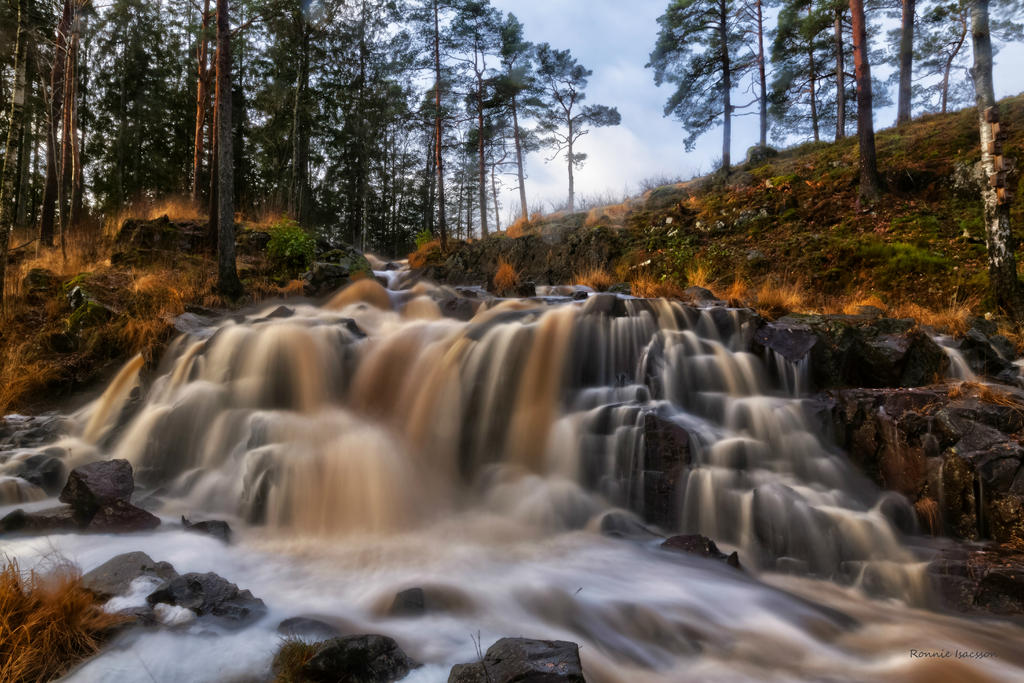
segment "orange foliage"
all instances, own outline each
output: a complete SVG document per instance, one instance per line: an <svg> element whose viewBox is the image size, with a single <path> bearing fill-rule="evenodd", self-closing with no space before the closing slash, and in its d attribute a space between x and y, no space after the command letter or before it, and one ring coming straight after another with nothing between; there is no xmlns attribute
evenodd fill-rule
<svg viewBox="0 0 1024 683"><path fill-rule="evenodd" d="M573 278L574 284L587 286L596 291L601 292L605 291L615 284L614 276L606 269L597 267L593 267L585 271L574 274Z"/></svg>
<svg viewBox="0 0 1024 683"><path fill-rule="evenodd" d="M520 276L517 270L509 263L501 258L498 263L498 267L494 277L494 285L496 292L503 294L513 294L520 283Z"/></svg>

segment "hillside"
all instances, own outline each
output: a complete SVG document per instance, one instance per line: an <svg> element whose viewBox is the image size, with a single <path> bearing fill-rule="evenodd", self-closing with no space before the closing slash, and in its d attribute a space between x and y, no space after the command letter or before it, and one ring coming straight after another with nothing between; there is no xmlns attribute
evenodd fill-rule
<svg viewBox="0 0 1024 683"><path fill-rule="evenodd" d="M446 259L432 243L413 256L413 265L430 268L427 275L457 283L492 278L500 259L520 270L523 278L544 285L565 277L604 287L627 282L638 295L679 293L692 284L712 289L719 297L741 303L810 310L839 309L864 302L896 312L921 306L935 312L986 313L987 266L981 210L973 167L980 157L975 109L950 114L925 116L900 129L890 128L877 133L878 160L887 188L876 205L860 207L857 200L857 141L852 137L836 143L812 143L785 150L763 162L740 164L728 178L712 177L657 188L624 203L570 215L535 216L511 226L507 233L473 244L458 243ZM1008 131L1007 156L1015 157L1024 144L1024 94L1000 103ZM511 245L523 239L555 245L559 253L550 259L524 243ZM1018 234L1023 234L1024 200L1018 192L1012 212ZM563 249L565 242L600 244L599 248Z"/></svg>

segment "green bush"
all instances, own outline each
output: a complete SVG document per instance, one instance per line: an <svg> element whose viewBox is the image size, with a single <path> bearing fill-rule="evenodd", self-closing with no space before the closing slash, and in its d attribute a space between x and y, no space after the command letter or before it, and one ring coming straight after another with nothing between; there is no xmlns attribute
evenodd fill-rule
<svg viewBox="0 0 1024 683"><path fill-rule="evenodd" d="M415 239L416 248L419 249L434 240L433 235L429 229L424 229L416 234Z"/></svg>
<svg viewBox="0 0 1024 683"><path fill-rule="evenodd" d="M283 218L271 225L267 230L271 237L268 244L268 255L275 270L285 273L293 274L306 270L314 260L315 252L315 242L312 236L308 233L295 221L289 218Z"/></svg>

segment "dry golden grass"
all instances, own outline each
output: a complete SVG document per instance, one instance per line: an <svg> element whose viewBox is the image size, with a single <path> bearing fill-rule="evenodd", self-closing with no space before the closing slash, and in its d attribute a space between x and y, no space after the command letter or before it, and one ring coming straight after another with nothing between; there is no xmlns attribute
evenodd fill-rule
<svg viewBox="0 0 1024 683"><path fill-rule="evenodd" d="M275 683L301 683L308 680L303 671L307 663L311 660L322 643L310 643L298 638L284 638L273 660L272 669Z"/></svg>
<svg viewBox="0 0 1024 683"><path fill-rule="evenodd" d="M847 315L857 315L861 313L863 308L868 307L876 308L884 312L888 311L888 305L875 294L865 295L857 293L845 299L838 300L840 310Z"/></svg>
<svg viewBox="0 0 1024 683"><path fill-rule="evenodd" d="M933 498L927 497L923 497L915 502L914 506L918 519L927 532L932 535L938 535L941 531L941 516L937 502Z"/></svg>
<svg viewBox="0 0 1024 683"><path fill-rule="evenodd" d="M515 220L512 224L508 226L505 232L507 237L514 238L522 237L528 231L531 226L531 222L529 218L521 216Z"/></svg>
<svg viewBox="0 0 1024 683"><path fill-rule="evenodd" d="M967 398L976 398L982 402L1014 409L1018 411L1024 411L1024 406L1018 398L1012 394L988 384L974 381L960 381L951 384L947 391L947 396L952 399Z"/></svg>
<svg viewBox="0 0 1024 683"><path fill-rule="evenodd" d="M970 327L969 322L972 312L978 308L981 303L977 300L963 300L954 298L948 304L935 308L928 308L913 302L905 302L891 309L889 313L892 317L913 318L920 324L941 331L956 335L964 334Z"/></svg>
<svg viewBox="0 0 1024 683"><path fill-rule="evenodd" d="M74 664L96 653L113 628L125 622L125 618L104 612L91 594L82 588L77 567L63 565L46 574L22 571L15 560L9 560L0 572L0 681L32 683L52 680L61 676Z"/></svg>
<svg viewBox="0 0 1024 683"><path fill-rule="evenodd" d="M574 274L573 278L574 284L586 286L591 288L596 291L601 292L605 291L617 282L612 274L606 268L593 267L587 270Z"/></svg>
<svg viewBox="0 0 1024 683"><path fill-rule="evenodd" d="M520 276L518 271L509 263L501 258L498 263L498 267L493 279L495 290L500 293L512 293L520 284Z"/></svg>
<svg viewBox="0 0 1024 683"><path fill-rule="evenodd" d="M421 245L412 253L408 255L408 260L410 268L416 269L425 267L440 256L440 244L439 240L432 240Z"/></svg>
<svg viewBox="0 0 1024 683"><path fill-rule="evenodd" d="M733 281L725 291L725 299L729 306L738 307L745 307L748 303L750 288L738 272L734 277Z"/></svg>
<svg viewBox="0 0 1024 683"><path fill-rule="evenodd" d="M709 265L701 261L694 261L691 265L686 268L685 275L688 286L694 286L708 289L713 291L715 284L712 270Z"/></svg>
<svg viewBox="0 0 1024 683"><path fill-rule="evenodd" d="M600 225L607 225L620 227L625 225L625 221L632 208L631 200L627 200L622 203L593 208L589 210L584 222L584 227L594 227Z"/></svg>
<svg viewBox="0 0 1024 683"><path fill-rule="evenodd" d="M758 287L754 300L754 306L758 313L767 318L773 318L787 313L803 311L807 308L810 301L810 296L801 282L797 280L780 280L768 279Z"/></svg>
<svg viewBox="0 0 1024 683"><path fill-rule="evenodd" d="M670 281L666 281L660 280L646 273L641 273L634 276L630 283L632 295L637 297L646 298L673 298L677 299L683 297L683 290L676 284Z"/></svg>

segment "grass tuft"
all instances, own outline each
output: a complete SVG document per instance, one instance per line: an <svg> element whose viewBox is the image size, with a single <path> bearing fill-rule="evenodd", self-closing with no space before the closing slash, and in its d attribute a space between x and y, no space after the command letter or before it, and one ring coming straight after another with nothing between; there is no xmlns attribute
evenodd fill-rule
<svg viewBox="0 0 1024 683"><path fill-rule="evenodd" d="M47 574L21 570L16 560L9 560L0 572L0 680L32 683L53 680L63 675L76 663L95 654L115 627L127 621L124 617L104 612L91 594L82 587L80 573L74 565L63 564Z"/></svg>
<svg viewBox="0 0 1024 683"><path fill-rule="evenodd" d="M498 267L494 277L494 287L497 292L506 295L514 292L520 284L520 276L518 271L509 263L501 258L498 263Z"/></svg>
<svg viewBox="0 0 1024 683"><path fill-rule="evenodd" d="M307 663L312 659L322 642L311 643L298 638L290 637L284 639L274 657L272 667L275 683L302 683L308 680L303 671Z"/></svg>
<svg viewBox="0 0 1024 683"><path fill-rule="evenodd" d="M573 275L574 284L586 286L596 291L601 292L608 290L616 281L613 274L604 268L597 267L593 267L589 269Z"/></svg>

